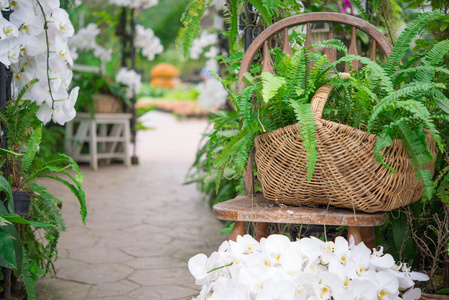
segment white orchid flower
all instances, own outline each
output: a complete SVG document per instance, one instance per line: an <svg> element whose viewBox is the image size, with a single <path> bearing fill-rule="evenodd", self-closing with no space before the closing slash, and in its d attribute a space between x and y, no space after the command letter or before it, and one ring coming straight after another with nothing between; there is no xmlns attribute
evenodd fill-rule
<svg viewBox="0 0 449 300"><path fill-rule="evenodd" d="M190 272L195 278L195 279L200 280L206 277L208 273L207 266L208 259L206 255L201 253L200 253L189 259L188 264L188 268Z"/></svg>
<svg viewBox="0 0 449 300"><path fill-rule="evenodd" d="M32 7L28 7L28 9L20 9L12 13L10 17L10 22L16 26L22 34L27 35L35 36L39 35L44 32L44 19L40 16L36 15L33 9L29 9Z"/></svg>
<svg viewBox="0 0 449 300"><path fill-rule="evenodd" d="M399 292L399 284L397 279L393 273L388 271L382 271L375 274L375 279L377 280L373 280L373 281L378 283L377 290L377 294L378 300L381 300L394 299L398 296Z"/></svg>
<svg viewBox="0 0 449 300"><path fill-rule="evenodd" d="M267 256L271 263L275 265L279 264L281 256L286 249L290 246L290 239L284 235L274 234L275 235L270 235L267 239L263 238L261 241L261 245L263 245L267 254Z"/></svg>
<svg viewBox="0 0 449 300"><path fill-rule="evenodd" d="M74 33L74 29L72 24L70 21L68 13L64 10L60 8L57 8L52 11L51 18L52 23L51 21L52 28L54 28L60 33L62 37L69 38L67 37L72 37Z"/></svg>
<svg viewBox="0 0 449 300"><path fill-rule="evenodd" d="M407 300L417 300L421 298L422 292L421 294L421 289L417 288L411 288L405 292L402 296L402 299Z"/></svg>
<svg viewBox="0 0 449 300"><path fill-rule="evenodd" d="M19 61L20 49L20 43L18 39L6 39L4 40L0 40L0 62L4 64L6 66L16 63Z"/></svg>
<svg viewBox="0 0 449 300"><path fill-rule="evenodd" d="M296 292L296 287L294 283L290 281L282 280L278 280L271 278L264 283L263 288L260 292L255 299L258 300L270 300L274 299L285 300L293 300L295 296Z"/></svg>
<svg viewBox="0 0 449 300"><path fill-rule="evenodd" d="M226 278L219 278L213 285L214 292L209 299L212 300L251 300L248 289L246 289L244 285L236 281Z"/></svg>

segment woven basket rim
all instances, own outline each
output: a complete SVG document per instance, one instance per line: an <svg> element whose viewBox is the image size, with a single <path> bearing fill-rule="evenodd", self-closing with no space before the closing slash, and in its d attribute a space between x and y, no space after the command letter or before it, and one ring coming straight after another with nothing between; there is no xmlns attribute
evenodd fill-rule
<svg viewBox="0 0 449 300"><path fill-rule="evenodd" d="M349 125L344 124L333 121L326 120L324 119L319 118L321 119L316 118L316 120L322 122L326 124L336 125L340 127L343 126L349 127L354 130L359 134L364 134L368 136L366 137L376 137L376 138L380 135L367 132L360 129L355 128ZM279 132L285 130L289 128L298 127L300 123L293 123L295 124L287 125L285 126L272 131L266 132L263 133L255 137L255 139L271 134L275 132ZM393 140L393 144L395 143L399 143L403 144L401 139L391 139Z"/></svg>

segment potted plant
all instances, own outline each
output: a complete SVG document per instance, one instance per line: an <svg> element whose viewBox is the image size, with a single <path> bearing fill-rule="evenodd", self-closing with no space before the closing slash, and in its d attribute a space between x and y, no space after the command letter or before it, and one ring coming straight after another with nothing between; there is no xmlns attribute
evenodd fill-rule
<svg viewBox="0 0 449 300"><path fill-rule="evenodd" d="M76 107L78 111L91 112L92 116L95 113L118 113L124 111L124 105L128 107L132 105L125 92L126 87L121 84L117 83L111 78L106 75L90 72L77 72L74 76L73 81L75 85L80 86L80 92Z"/></svg>
<svg viewBox="0 0 449 300"><path fill-rule="evenodd" d="M0 120L4 133L3 138L8 147L0 152L4 173L0 179L2 183L1 187L6 191L5 205L11 214L16 213L13 192L25 192L30 198L30 206L29 211L26 215L26 222L21 218L11 219L16 222L15 228L18 238L14 236L23 246L29 270L27 277L24 281L28 294L31 298L29 290L33 287L38 277L54 271L53 262L57 257L57 242L61 231L65 230L65 224L60 211L62 201L56 198L35 180L39 178L48 178L60 182L69 188L79 201L81 209L80 213L84 224L87 213L86 209L85 194L81 185L83 177L77 164L69 157L63 154L54 154L44 157L39 154L39 148L42 133L41 124L36 115L38 108L36 104L23 98L29 88L36 82L32 81L23 88L18 95L17 100L8 102L5 112L0 113ZM15 276L20 275L21 266L17 266L19 273L15 272ZM46 234L36 234L40 230L44 230ZM11 228L10 234L14 233Z"/></svg>

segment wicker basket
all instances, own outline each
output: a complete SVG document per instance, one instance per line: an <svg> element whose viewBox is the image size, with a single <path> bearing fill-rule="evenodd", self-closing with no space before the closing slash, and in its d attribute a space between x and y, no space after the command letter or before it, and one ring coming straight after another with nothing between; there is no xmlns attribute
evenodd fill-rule
<svg viewBox="0 0 449 300"><path fill-rule="evenodd" d="M428 294L422 293L420 300L449 300L449 296L447 295L438 295Z"/></svg>
<svg viewBox="0 0 449 300"><path fill-rule="evenodd" d="M392 146L383 150L384 162L398 172L392 173L376 161L373 153L377 136L345 125L321 119L323 108L332 89L329 85L325 85L318 89L312 101L312 108L314 112L317 126L316 134L318 158L311 182L307 180L306 150L298 133L299 127L297 123L259 136L255 139L257 174L262 186L265 198L281 203L293 205L316 205L323 204L369 212L388 211L411 203L421 198L424 188L414 175L416 170L411 165L411 161L405 147L400 140L394 140ZM435 158L436 148L435 142L428 134L427 141ZM433 172L435 161L425 167Z"/></svg>
<svg viewBox="0 0 449 300"><path fill-rule="evenodd" d="M120 113L121 111L121 98L117 96L106 94L98 94L94 100L94 105L96 114L97 113Z"/></svg>

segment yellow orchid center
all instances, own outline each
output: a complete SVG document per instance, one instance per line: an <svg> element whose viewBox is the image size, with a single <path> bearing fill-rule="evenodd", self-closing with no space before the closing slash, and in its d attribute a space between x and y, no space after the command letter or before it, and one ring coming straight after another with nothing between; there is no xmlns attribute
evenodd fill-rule
<svg viewBox="0 0 449 300"><path fill-rule="evenodd" d="M378 295L378 300L380 300L387 296L388 296L389 292L384 290L381 290L379 294Z"/></svg>

